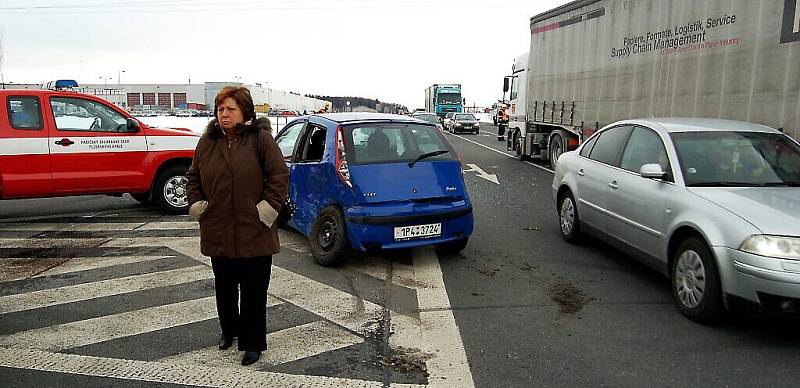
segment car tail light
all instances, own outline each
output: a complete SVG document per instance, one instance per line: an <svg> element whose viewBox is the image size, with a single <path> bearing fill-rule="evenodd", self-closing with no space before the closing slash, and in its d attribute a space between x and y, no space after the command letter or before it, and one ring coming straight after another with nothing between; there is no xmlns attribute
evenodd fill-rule
<svg viewBox="0 0 800 388"><path fill-rule="evenodd" d="M338 176L347 185L352 188L353 186L351 182L349 168L347 163L345 150L344 143L343 128L340 126L338 126L336 132L336 139L337 151L335 155L335 164Z"/></svg>

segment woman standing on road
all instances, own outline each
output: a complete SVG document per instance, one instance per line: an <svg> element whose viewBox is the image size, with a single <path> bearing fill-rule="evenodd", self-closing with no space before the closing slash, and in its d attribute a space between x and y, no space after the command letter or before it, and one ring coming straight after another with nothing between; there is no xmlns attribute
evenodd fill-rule
<svg viewBox="0 0 800 388"><path fill-rule="evenodd" d="M234 337L238 337L238 349L245 352L241 364L249 365L257 361L266 347L266 311L267 295L273 255L279 251L278 234L272 225L287 194L289 173L279 149L272 136L269 119L256 119L253 102L248 89L241 87L224 87L215 98L215 119L211 121L198 143L192 164L187 173L187 184L190 213L200 224L202 254L210 256L215 279L216 302L221 330L219 348L223 350L232 347Z"/></svg>

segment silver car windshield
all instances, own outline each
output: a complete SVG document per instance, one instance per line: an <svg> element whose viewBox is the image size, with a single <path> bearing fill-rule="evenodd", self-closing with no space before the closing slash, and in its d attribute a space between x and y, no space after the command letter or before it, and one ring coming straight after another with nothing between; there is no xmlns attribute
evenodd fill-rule
<svg viewBox="0 0 800 388"><path fill-rule="evenodd" d="M800 147L785 135L772 133L748 132L684 132L671 134L679 159L684 180L687 186L703 187L726 186L800 186Z"/></svg>

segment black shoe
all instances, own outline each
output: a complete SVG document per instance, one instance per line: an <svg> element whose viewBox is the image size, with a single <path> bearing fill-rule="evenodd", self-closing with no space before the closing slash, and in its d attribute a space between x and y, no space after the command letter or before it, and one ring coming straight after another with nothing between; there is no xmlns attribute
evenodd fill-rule
<svg viewBox="0 0 800 388"><path fill-rule="evenodd" d="M245 366L250 365L254 363L259 360L261 355L261 351L245 351L244 355L241 362L241 365Z"/></svg>
<svg viewBox="0 0 800 388"><path fill-rule="evenodd" d="M230 348L233 344L233 337L227 337L223 335L221 335L219 341L219 349L221 350L225 350Z"/></svg>

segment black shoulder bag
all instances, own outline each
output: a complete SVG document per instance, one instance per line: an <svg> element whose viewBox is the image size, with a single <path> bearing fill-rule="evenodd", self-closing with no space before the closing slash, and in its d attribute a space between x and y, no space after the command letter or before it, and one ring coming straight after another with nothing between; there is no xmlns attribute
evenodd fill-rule
<svg viewBox="0 0 800 388"><path fill-rule="evenodd" d="M289 221L292 217L296 209L296 205L287 194L286 199L279 210L274 225L280 228L285 228ZM262 174L262 178L266 181L266 173L264 169L265 160L265 156L260 146L260 135L261 129L257 128L254 132L252 142L254 151L257 157Z"/></svg>

